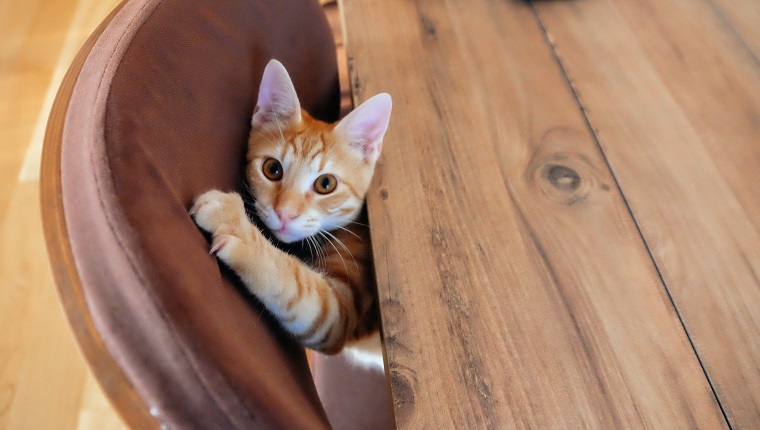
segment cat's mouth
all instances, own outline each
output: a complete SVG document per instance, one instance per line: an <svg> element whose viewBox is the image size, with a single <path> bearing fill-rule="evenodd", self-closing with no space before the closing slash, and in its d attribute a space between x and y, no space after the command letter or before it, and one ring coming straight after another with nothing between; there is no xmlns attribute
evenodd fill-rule
<svg viewBox="0 0 760 430"><path fill-rule="evenodd" d="M296 242L302 240L305 236L299 232L293 231L288 225L284 225L278 229L269 229L275 237L282 242L287 243L291 243Z"/></svg>
<svg viewBox="0 0 760 430"><path fill-rule="evenodd" d="M271 214L275 211L263 211L258 208L257 207L256 214L273 236L281 242L288 244L300 241L313 234L302 227L299 222L295 222L295 221L284 223L276 216Z"/></svg>

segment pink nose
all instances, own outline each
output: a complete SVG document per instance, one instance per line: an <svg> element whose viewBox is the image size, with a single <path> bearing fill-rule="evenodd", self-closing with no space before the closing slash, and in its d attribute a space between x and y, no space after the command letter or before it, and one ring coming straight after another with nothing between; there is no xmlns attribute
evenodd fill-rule
<svg viewBox="0 0 760 430"><path fill-rule="evenodd" d="M293 220L299 216L300 215L286 208L282 208L280 209L276 209L275 211L283 225L284 225L288 222Z"/></svg>

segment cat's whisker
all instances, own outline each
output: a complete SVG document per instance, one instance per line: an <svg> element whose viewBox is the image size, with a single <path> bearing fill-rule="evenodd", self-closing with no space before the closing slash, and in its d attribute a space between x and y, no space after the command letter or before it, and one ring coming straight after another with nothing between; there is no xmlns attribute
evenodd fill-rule
<svg viewBox="0 0 760 430"><path fill-rule="evenodd" d="M309 247L309 257L313 263L315 259L314 253L315 253L314 247L312 245L311 237L306 236L306 243Z"/></svg>
<svg viewBox="0 0 760 430"><path fill-rule="evenodd" d="M247 180L245 179L247 178L242 178L242 181L246 191L248 191L249 194L252 198L253 194L253 191L249 185Z"/></svg>
<svg viewBox="0 0 760 430"><path fill-rule="evenodd" d="M359 270L358 264L350 251L344 243L338 238L331 233L323 230L324 234L325 233L338 242L338 243L346 252L351 259L352 259L356 269Z"/></svg>
<svg viewBox="0 0 760 430"><path fill-rule="evenodd" d="M344 227L339 226L336 228L338 228L356 237L357 238L363 243L363 241L361 237L355 233Z"/></svg>
<svg viewBox="0 0 760 430"><path fill-rule="evenodd" d="M308 242L310 250L312 251L312 263L318 267L320 267L319 257L318 252L315 248L316 248L311 237L307 237L306 240Z"/></svg>
<svg viewBox="0 0 760 430"><path fill-rule="evenodd" d="M241 194L241 197L243 200L245 202L255 206L256 205L256 201L252 196L244 195L246 194Z"/></svg>
<svg viewBox="0 0 760 430"><path fill-rule="evenodd" d="M326 240L334 249L336 253L340 258L344 266L344 268L347 274L349 273L345 260L336 246L335 246L327 235L325 235L326 231L323 230L319 230L319 234L323 236Z"/></svg>
<svg viewBox="0 0 760 430"><path fill-rule="evenodd" d="M310 246L314 245L315 254L316 254L312 260L313 260L313 264L317 269L322 270L322 262L320 250L319 246L313 236L309 236L305 239L311 244Z"/></svg>
<svg viewBox="0 0 760 430"><path fill-rule="evenodd" d="M351 255L350 251L348 249L342 241L329 231L325 230L321 230L331 238L338 242L345 251Z"/></svg>
<svg viewBox="0 0 760 430"><path fill-rule="evenodd" d="M313 252L312 248L311 243L308 239L310 238L306 237L304 241L301 243L301 247L303 250L303 242L307 242L306 243L309 249L309 253L310 259L313 259Z"/></svg>
<svg viewBox="0 0 760 430"><path fill-rule="evenodd" d="M349 224L354 224L369 228L369 225L353 221L350 221Z"/></svg>
<svg viewBox="0 0 760 430"><path fill-rule="evenodd" d="M321 270L325 270L327 266L326 262L326 258L325 251L322 246L318 242L318 241L317 237L313 236L311 236L311 238L314 243L314 245L317 250L320 267Z"/></svg>

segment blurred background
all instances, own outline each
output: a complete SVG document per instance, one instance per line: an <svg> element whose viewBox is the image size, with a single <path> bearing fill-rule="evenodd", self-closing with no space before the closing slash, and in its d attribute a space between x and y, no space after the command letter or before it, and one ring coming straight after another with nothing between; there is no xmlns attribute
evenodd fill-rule
<svg viewBox="0 0 760 430"><path fill-rule="evenodd" d="M119 2L115 0L32 0L26 1L0 0L0 239L0 388L0 428L15 429L118 429L126 427L107 401L78 351L60 306L48 264L41 224L39 197L39 173L41 149L47 118L59 85L69 65L88 36Z"/></svg>

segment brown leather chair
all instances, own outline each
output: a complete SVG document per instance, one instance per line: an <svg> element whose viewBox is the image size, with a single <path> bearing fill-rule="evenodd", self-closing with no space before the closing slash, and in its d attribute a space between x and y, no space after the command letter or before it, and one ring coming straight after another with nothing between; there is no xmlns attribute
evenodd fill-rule
<svg viewBox="0 0 760 430"><path fill-rule="evenodd" d="M307 429L329 428L328 414L335 428L389 427L383 375L363 372L332 359L317 358L317 377L328 411L320 400L302 349L281 331L257 302L243 292L231 273L223 273L208 251L208 243L186 212L194 196L208 189L236 190L242 188L242 168L249 121L263 68L271 58L277 58L289 69L303 106L322 120L337 120L339 104L338 74L332 33L318 2L310 0L128 0L121 4L93 34L72 65L59 92L48 125L43 158L42 186L43 214L50 257L62 301L80 346L103 388L129 425L135 428L270 428ZM336 389L336 381L374 392L372 406L347 406L340 398L357 398L356 391Z"/></svg>

